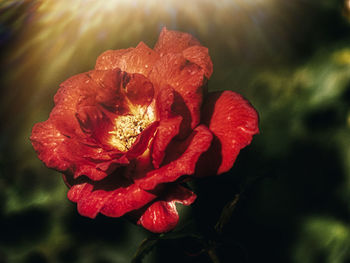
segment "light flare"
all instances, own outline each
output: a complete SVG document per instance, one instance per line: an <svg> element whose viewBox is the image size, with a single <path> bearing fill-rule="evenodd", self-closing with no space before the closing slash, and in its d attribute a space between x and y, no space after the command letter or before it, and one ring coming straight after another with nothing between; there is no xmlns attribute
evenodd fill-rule
<svg viewBox="0 0 350 263"><path fill-rule="evenodd" d="M20 124L24 126L25 130L29 130L33 123L39 119L45 119L52 105L48 103L62 81L72 75L84 72L94 67L95 59L103 52L109 49L120 49L136 46L142 40L152 48L162 27L191 33L209 46L211 50L217 50L211 58L219 60L222 55L236 58L231 54L250 54L254 48L248 45L253 43L264 48L264 41L258 40L257 36L266 36L260 32L264 29L275 31L278 36L281 23L267 23L266 17L273 16L285 18L285 14L281 14L277 4L282 0L209 0L191 1L171 0L167 1L153 0L117 0L101 1L85 0L63 1L49 0L2 0L0 4L0 22L6 26L3 35L7 35L6 30L13 31L14 37L6 40L7 46L2 50L1 77L3 82L2 93L3 100L0 106L0 113L9 119L16 118L21 118L14 130L21 130ZM225 68L216 69L216 78L221 79L223 83L231 73ZM27 114L18 115L18 109L22 109ZM274 53L276 48L266 45ZM288 8L290 13L296 8ZM273 43L281 43L282 39ZM257 55L253 54L255 61Z"/></svg>

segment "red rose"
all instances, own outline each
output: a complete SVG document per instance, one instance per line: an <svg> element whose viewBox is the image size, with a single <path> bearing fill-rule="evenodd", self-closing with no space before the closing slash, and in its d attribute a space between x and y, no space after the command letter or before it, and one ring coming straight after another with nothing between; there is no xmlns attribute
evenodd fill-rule
<svg viewBox="0 0 350 263"><path fill-rule="evenodd" d="M165 232L174 228L178 221L178 214L174 203L191 204L197 196L179 183L194 177L226 172L231 168L240 150L251 142L252 136L258 132L258 115L249 102L236 93L229 91L212 94L208 92L203 99L203 90L212 73L212 63L207 49L189 34L163 29L153 50L142 42L135 48L107 51L98 57L94 70L74 76L63 82L54 98L55 105L47 121L35 124L32 131L31 141L39 157L47 166L63 173L65 182L69 186L68 197L71 201L76 202L80 214L92 218L99 213L112 217L120 217L127 213L145 228L153 232Z"/></svg>

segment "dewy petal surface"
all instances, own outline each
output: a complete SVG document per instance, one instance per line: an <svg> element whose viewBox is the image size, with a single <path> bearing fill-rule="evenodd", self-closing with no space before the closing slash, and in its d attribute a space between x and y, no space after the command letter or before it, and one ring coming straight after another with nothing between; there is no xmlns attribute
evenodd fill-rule
<svg viewBox="0 0 350 263"><path fill-rule="evenodd" d="M208 48L201 46L195 45L197 46L192 46L186 49L182 52L185 59L189 60L191 62L196 64L201 67L204 71L204 74L207 79L209 79L213 72L213 65L211 59L209 55Z"/></svg>
<svg viewBox="0 0 350 263"><path fill-rule="evenodd" d="M200 45L199 41L191 35L187 33L184 33L177 31L168 30L164 27L161 32L157 42L155 45L154 50L160 54L161 56L168 53L180 53L187 48L191 46L198 45Z"/></svg>
<svg viewBox="0 0 350 263"><path fill-rule="evenodd" d="M154 202L143 214L138 220L138 224L142 225L145 228L155 233L160 233L167 232L173 229L177 224L179 220L179 216L176 207L176 203L180 203L185 205L189 205L193 203L196 199L196 195L191 191L181 186L178 185L167 191L167 195L162 200Z"/></svg>
<svg viewBox="0 0 350 263"><path fill-rule="evenodd" d="M114 120L119 115L129 114L130 108L130 103L140 107L147 107L153 99L153 87L146 77L139 74L128 74L117 69L115 70L96 70L74 76L62 83L55 97L55 106L46 122L36 124L33 128L31 138L34 148L38 153L41 160L49 167L68 174L73 174L76 178L84 174L93 180L101 180L113 171L119 165L126 165L128 161L120 150L114 147L110 142L111 132L114 128ZM143 152L153 134L152 130L145 128L145 133L141 133L142 141L138 140L128 156L133 156L141 150ZM143 95L142 99L135 98L134 94L140 90Z"/></svg>
<svg viewBox="0 0 350 263"><path fill-rule="evenodd" d="M194 173L195 169L196 163L201 154L207 150L210 146L212 138L212 134L204 125L200 125L193 131L193 136L189 136L191 140L187 148L183 154L177 159L171 162L170 163L148 173L145 178L143 178L136 182L143 189L148 190L152 190L158 185L163 183L174 182L180 177L184 175L190 175Z"/></svg>
<svg viewBox="0 0 350 263"><path fill-rule="evenodd" d="M199 124L200 116L200 110L202 103L202 87L206 83L203 70L197 65L185 59L182 54L175 54L171 53L165 55L158 60L148 78L152 81L157 91L166 86L171 86L175 91L178 98L174 106L184 104L185 108L182 105L179 110L179 114L183 116L185 122L189 122L190 128L194 128ZM187 109L189 114L185 114Z"/></svg>
<svg viewBox="0 0 350 263"><path fill-rule="evenodd" d="M72 186L68 193L69 200L77 203L78 212L83 215L94 219L99 212L107 216L114 217L120 217L126 213L142 207L151 201L156 198L156 196L139 188L139 187L134 184L125 187L121 187L114 190L108 191L100 189L94 190L93 184L87 183L80 184L77 184Z"/></svg>
<svg viewBox="0 0 350 263"><path fill-rule="evenodd" d="M157 129L157 130L152 147L152 157L153 161L152 162L155 168L159 168L159 167L163 160L165 155L165 152L166 148L169 144L174 138L175 136L179 134L181 122L182 122L182 117L180 116L169 118L161 121Z"/></svg>
<svg viewBox="0 0 350 263"><path fill-rule="evenodd" d="M143 75L148 76L153 67L155 63L159 58L159 54L153 50L148 47L144 42L140 42L136 48L131 48L124 50L109 50L104 52L98 57L96 62L95 69L103 70L114 69L118 68L129 73L138 73Z"/></svg>
<svg viewBox="0 0 350 263"><path fill-rule="evenodd" d="M249 102L240 95L231 91L223 91L225 92L209 93L208 98L204 104L203 111L203 121L209 125L209 128L215 136L211 149L206 154L209 158L213 158L218 154L217 150L220 149L221 154L221 158L217 173L220 174L231 169L240 150L246 146L251 142L253 136L259 132L258 123L258 115L256 111ZM214 143L219 143L218 147L215 147ZM203 167L206 166L202 163Z"/></svg>

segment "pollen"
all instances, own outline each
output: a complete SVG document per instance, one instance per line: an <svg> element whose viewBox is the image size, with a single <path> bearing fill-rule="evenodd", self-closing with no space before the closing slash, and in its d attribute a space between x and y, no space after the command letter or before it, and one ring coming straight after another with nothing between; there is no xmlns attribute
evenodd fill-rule
<svg viewBox="0 0 350 263"><path fill-rule="evenodd" d="M152 121L148 114L138 114L134 115L131 114L127 115L120 116L115 119L115 130L108 132L112 135L110 139L110 143L121 151L125 152L129 150L135 142L138 136Z"/></svg>

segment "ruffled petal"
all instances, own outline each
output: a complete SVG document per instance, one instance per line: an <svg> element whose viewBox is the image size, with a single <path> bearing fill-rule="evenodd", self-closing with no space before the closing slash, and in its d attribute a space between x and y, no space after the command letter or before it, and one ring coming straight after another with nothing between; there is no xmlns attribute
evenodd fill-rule
<svg viewBox="0 0 350 263"><path fill-rule="evenodd" d="M177 185L177 186L170 190L167 195L164 199L164 201L157 201L147 208L147 209L139 219L137 223L141 225L145 228L152 232L157 233L162 233L167 232L175 228L179 220L179 216L176 207L176 203L180 203L185 205L189 205L193 203L197 196L191 191L181 186Z"/></svg>
<svg viewBox="0 0 350 263"><path fill-rule="evenodd" d="M250 144L253 136L259 132L258 123L258 115L256 111L250 103L240 95L231 91L225 91L223 92L208 94L208 100L205 101L203 109L203 122L208 124L210 129L215 136L213 144L207 153L203 154L213 159L218 155L219 148L221 153L220 160L221 162L218 167L217 174L220 174L230 170L238 154L241 149Z"/></svg>
<svg viewBox="0 0 350 263"><path fill-rule="evenodd" d="M139 188L135 184L125 187L118 188L114 190L108 191L100 189L94 190L94 186L89 183L84 183L78 184L72 186L67 195L69 200L77 203L78 212L82 215L91 218L95 218L98 212L110 217L119 217L129 212L142 207L153 200L156 196Z"/></svg>
<svg viewBox="0 0 350 263"><path fill-rule="evenodd" d="M106 202L102 209L101 208L101 213L107 216L114 217L119 217L123 215L128 212L138 209L144 206L157 197L155 195L140 188L134 184L127 188L123 188L115 191L113 193Z"/></svg>
<svg viewBox="0 0 350 263"><path fill-rule="evenodd" d="M123 71L130 73L138 73L147 76L152 69L154 64L159 58L159 54L151 49L144 43L140 42L136 48L131 48L124 50L109 50L103 53L98 57L96 62L95 69L106 70L119 68Z"/></svg>
<svg viewBox="0 0 350 263"><path fill-rule="evenodd" d="M76 177L84 174L95 180L99 180L107 176L106 171L99 170L96 166L96 162L111 161L111 153L115 159L115 152L105 152L89 134L86 134L77 115L80 105L83 101L90 105L90 98L95 99L97 90L99 89L99 85L87 74L80 74L70 78L61 84L59 89L54 99L56 104L47 121L42 123L36 124L33 128L31 138L33 146L42 161L49 167L65 173L74 174ZM96 119L99 114L93 108L92 111L87 111L90 113L89 120ZM120 71L114 71L110 73L116 75Z"/></svg>
<svg viewBox="0 0 350 263"><path fill-rule="evenodd" d="M128 159L132 159L143 154L149 145L150 140L153 138L157 127L158 127L159 123L157 121L155 122L154 122L143 131L138 137L134 143L134 144L126 154L126 155Z"/></svg>
<svg viewBox="0 0 350 263"><path fill-rule="evenodd" d="M127 157L110 143L111 136L110 131L114 130L116 116L130 112L131 105L138 107L147 107L153 99L153 87L145 77L139 74L128 74L117 69L104 71L96 70L74 76L62 83L54 99L56 104L50 115L49 120L35 125L32 130L31 141L41 160L49 167L78 177L84 175L93 180L101 180L121 165L127 164L129 159L144 152L149 141L153 136L157 123L152 124L140 134L138 139ZM134 93L140 91L143 96L140 100L135 98ZM134 87L141 84L141 91Z"/></svg>
<svg viewBox="0 0 350 263"><path fill-rule="evenodd" d="M122 56L127 53L135 49L131 47L131 48L115 50L108 50L104 52L100 55L99 56L96 61L95 68L97 70L106 70L120 68L118 65L120 60L122 60Z"/></svg>
<svg viewBox="0 0 350 263"><path fill-rule="evenodd" d="M184 175L190 175L194 173L197 160L198 160L199 156L209 148L212 138L212 133L203 125L199 125L194 131L192 136L190 136L191 141L189 143L187 149L183 152L179 158L160 168L147 173L146 177L136 181L136 183L140 185L141 188L147 190L151 190L160 184L165 183L176 181L180 177Z"/></svg>
<svg viewBox="0 0 350 263"><path fill-rule="evenodd" d="M93 81L91 79L87 73L82 73L74 76L68 79L61 84L54 98L55 106L50 114L50 118L55 126L63 133L68 136L73 136L77 134L82 135L81 127L75 115L77 108L78 103L80 102L82 98L90 97L94 97L95 91L99 88L97 84Z"/></svg>
<svg viewBox="0 0 350 263"><path fill-rule="evenodd" d="M161 56L168 53L180 53L187 48L194 45L200 45L199 41L196 39L191 35L187 33L176 31L167 30L164 26L160 34L157 42L155 45L154 50L160 54Z"/></svg>
<svg viewBox="0 0 350 263"><path fill-rule="evenodd" d="M172 118L161 120L154 138L152 149L152 163L155 168L159 168L160 164L161 164L164 158L166 148L171 141L175 136L179 134L180 129L180 125L182 121L182 117L181 116L177 116Z"/></svg>
<svg viewBox="0 0 350 263"><path fill-rule="evenodd" d="M61 171L66 171L70 169L71 164L64 156L65 149L63 149L63 144L68 138L61 133L48 119L47 121L35 124L32 130L30 139L35 150L38 155L39 159L43 161L47 167L55 169Z"/></svg>
<svg viewBox="0 0 350 263"><path fill-rule="evenodd" d="M197 46L192 46L182 51L184 58L196 64L202 68L205 76L208 80L212 74L213 70L213 64L209 55L208 48L201 46L199 46L195 45Z"/></svg>
<svg viewBox="0 0 350 263"><path fill-rule="evenodd" d="M157 233L162 233L167 232L175 228L179 220L179 216L177 211L175 202L157 201L150 206L140 218L138 222L142 226L152 232Z"/></svg>
<svg viewBox="0 0 350 263"><path fill-rule="evenodd" d="M183 116L185 122L189 118L187 121L192 129L196 127L199 123L200 117L200 109L202 102L202 88L206 82L203 71L199 66L187 60L180 54L166 54L155 64L153 69L149 76L149 78L154 85L157 93L164 87L171 86L175 91L175 98L174 106L180 107L177 109L173 107L174 112L180 111L179 114Z"/></svg>
<svg viewBox="0 0 350 263"><path fill-rule="evenodd" d="M161 120L172 117L174 114L172 111L172 106L174 102L175 97L174 90L171 86L167 85L164 85L159 91L157 95L156 100L157 114L159 119ZM185 104L184 105L186 108Z"/></svg>
<svg viewBox="0 0 350 263"><path fill-rule="evenodd" d="M174 136L178 134L177 138L184 139L192 132L191 125L191 114L182 97L169 85L166 85L162 87L157 96L156 101L157 116L161 121L172 118L177 118L178 121L180 121L179 125L180 125L179 129ZM178 128L172 125L173 128ZM174 130L172 133L176 131Z"/></svg>
<svg viewBox="0 0 350 263"><path fill-rule="evenodd" d="M47 167L66 173L73 174L77 177L83 174L88 176L94 180L99 180L107 176L106 171L99 170L96 166L96 162L84 157L84 155L96 156L101 159L105 158L109 160L112 158L107 154L100 154L103 150L98 147L91 147L81 143L76 140L64 135L54 126L50 120L41 123L37 123L33 128L31 137L30 138L33 146L38 155L39 159L43 161Z"/></svg>
<svg viewBox="0 0 350 263"><path fill-rule="evenodd" d="M135 105L148 106L151 102L153 100L154 94L154 89L152 84L147 78L140 74L135 73L137 74L131 74L128 80L128 82L125 86L124 90L125 94L130 102Z"/></svg>
<svg viewBox="0 0 350 263"><path fill-rule="evenodd" d="M169 202L173 202L180 203L187 206L192 204L195 200L197 195L190 190L178 184L177 184L170 186L164 196L162 196L162 200Z"/></svg>
<svg viewBox="0 0 350 263"><path fill-rule="evenodd" d="M74 76L63 82L55 96L54 100L56 104L50 115L50 119L55 126L64 134L71 137L85 138L91 136L86 132L94 130L95 126L99 127L108 125L109 117L107 107L110 110L116 110L113 107L121 102L121 98L117 95L117 90L120 86L121 74L120 70L111 70L107 71L92 71Z"/></svg>

